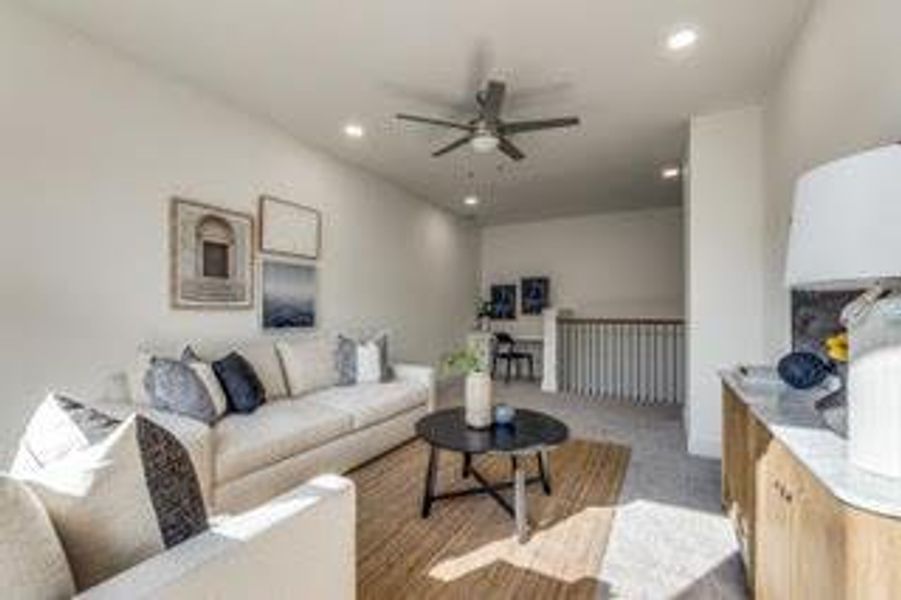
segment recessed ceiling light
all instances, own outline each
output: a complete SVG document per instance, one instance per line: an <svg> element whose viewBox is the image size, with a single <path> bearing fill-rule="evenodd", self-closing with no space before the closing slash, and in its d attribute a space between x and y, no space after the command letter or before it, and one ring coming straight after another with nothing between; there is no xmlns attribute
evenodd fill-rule
<svg viewBox="0 0 901 600"><path fill-rule="evenodd" d="M672 51L676 52L685 50L693 46L698 42L699 34L696 29L688 27L689 28L681 28L670 35L667 40L667 47Z"/></svg>
<svg viewBox="0 0 901 600"><path fill-rule="evenodd" d="M353 123L348 123L344 128L344 132L346 136L357 139L361 138L365 135L365 131L361 124Z"/></svg>
<svg viewBox="0 0 901 600"><path fill-rule="evenodd" d="M477 196L473 195L468 195L470 196L465 197L463 201L464 204L468 206L475 206L479 204L479 199Z"/></svg>
<svg viewBox="0 0 901 600"><path fill-rule="evenodd" d="M661 177L666 180L670 180L678 178L681 174L681 169L676 166L666 166L661 171Z"/></svg>

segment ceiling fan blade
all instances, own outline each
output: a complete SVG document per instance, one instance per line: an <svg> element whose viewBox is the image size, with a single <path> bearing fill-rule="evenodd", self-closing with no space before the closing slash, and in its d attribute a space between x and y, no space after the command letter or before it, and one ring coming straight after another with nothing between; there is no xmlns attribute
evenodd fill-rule
<svg viewBox="0 0 901 600"><path fill-rule="evenodd" d="M419 116L407 114L396 114L397 119L440 126L468 131L474 131L475 127L472 125L440 119Z"/></svg>
<svg viewBox="0 0 901 600"><path fill-rule="evenodd" d="M499 131L507 135L547 129L569 127L580 125L580 119L577 117L564 117L559 118L525 121L511 122L502 124L499 128Z"/></svg>
<svg viewBox="0 0 901 600"><path fill-rule="evenodd" d="M504 83L496 80L490 80L486 89L481 97L482 113L483 117L488 121L494 123L499 121L501 110L505 96L506 87Z"/></svg>
<svg viewBox="0 0 901 600"><path fill-rule="evenodd" d="M473 135L467 135L447 145L432 153L432 157L438 157L448 153L468 143L472 140Z"/></svg>
<svg viewBox="0 0 901 600"><path fill-rule="evenodd" d="M524 159L525 155L522 151L506 138L500 137L499 142L498 149L514 161L519 161Z"/></svg>

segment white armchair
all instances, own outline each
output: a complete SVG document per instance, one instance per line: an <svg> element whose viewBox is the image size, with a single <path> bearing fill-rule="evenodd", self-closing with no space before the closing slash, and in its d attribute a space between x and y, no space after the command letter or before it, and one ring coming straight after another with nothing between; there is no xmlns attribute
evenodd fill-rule
<svg viewBox="0 0 901 600"><path fill-rule="evenodd" d="M76 596L82 600L97 600L129 598L164 598L170 600L207 598L221 600L249 598L331 600L354 599L356 585L355 526L356 522L355 491L352 481L336 475L325 474L257 508L241 514L221 518L207 531L112 578Z"/></svg>

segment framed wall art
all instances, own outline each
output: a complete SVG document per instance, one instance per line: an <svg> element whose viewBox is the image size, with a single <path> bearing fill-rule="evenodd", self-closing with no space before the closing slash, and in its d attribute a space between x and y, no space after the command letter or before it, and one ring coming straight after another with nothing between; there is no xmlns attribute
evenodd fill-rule
<svg viewBox="0 0 901 600"><path fill-rule="evenodd" d="M495 320L516 320L516 285L492 285L490 290L492 313L491 318Z"/></svg>
<svg viewBox="0 0 901 600"><path fill-rule="evenodd" d="M521 279L521 310L522 314L531 315L540 315L544 309L549 306L549 295L550 289L548 277L525 277Z"/></svg>
<svg viewBox="0 0 901 600"><path fill-rule="evenodd" d="M254 301L254 219L251 215L181 198L171 198L170 205L170 301L174 309L251 309Z"/></svg>
<svg viewBox="0 0 901 600"><path fill-rule="evenodd" d="M314 259L319 257L321 242L321 216L318 210L269 196L264 195L259 198L260 251L267 254Z"/></svg>
<svg viewBox="0 0 901 600"><path fill-rule="evenodd" d="M264 259L262 263L262 311L261 320L264 329L279 329L312 328L316 326L316 315L317 268L313 265L301 264L269 259Z"/></svg>

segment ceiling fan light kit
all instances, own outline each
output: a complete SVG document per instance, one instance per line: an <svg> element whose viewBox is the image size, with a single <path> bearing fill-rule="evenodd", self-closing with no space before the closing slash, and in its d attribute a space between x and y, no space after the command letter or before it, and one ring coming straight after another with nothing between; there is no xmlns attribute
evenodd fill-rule
<svg viewBox="0 0 901 600"><path fill-rule="evenodd" d="M495 150L499 144L499 139L493 135L487 132L482 132L472 137L470 144L474 151L481 154L489 153Z"/></svg>
<svg viewBox="0 0 901 600"><path fill-rule="evenodd" d="M555 128L571 127L579 124L578 117L569 117L510 122L503 121L500 115L506 93L506 86L502 81L491 80L485 89L476 93L477 116L468 122L463 123L445 119L426 117L401 113L396 115L397 119L464 131L465 135L432 153L432 157L439 157L468 144L475 152L483 154L498 150L514 161L524 160L525 155L509 138L515 135Z"/></svg>

